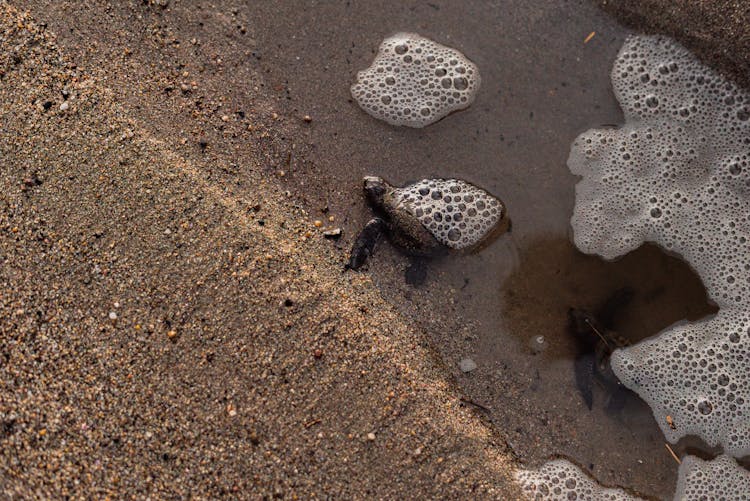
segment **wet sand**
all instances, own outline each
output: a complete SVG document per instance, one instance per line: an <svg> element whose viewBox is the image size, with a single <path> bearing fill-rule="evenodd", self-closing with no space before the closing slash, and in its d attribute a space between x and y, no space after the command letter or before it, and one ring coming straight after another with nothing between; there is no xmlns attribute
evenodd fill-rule
<svg viewBox="0 0 750 501"><path fill-rule="evenodd" d="M572 385L571 345L561 328L567 306L593 306L622 284L640 284L636 303L618 327L635 338L651 335L671 322L710 313L702 287L687 267L651 248L612 265L577 253L567 239L575 179L563 164L573 137L589 127L621 120L607 73L627 31L589 2L507 2L500 8L477 3L401 2L382 8L368 4L289 2L278 3L118 2L90 8L88 3L31 1L24 4L57 38L59 50L22 29L14 13L5 11L3 45L32 55L3 60L3 258L2 328L13 340L3 361L4 390L2 475L10 479L10 491L26 495L93 492L112 495L370 498L374 497L515 498L508 474L514 457L532 466L558 453L570 456L606 482L628 486L650 495L671 497L676 470L647 409L635 402L620 417L586 409ZM340 274L350 243L369 214L359 194L363 174L380 174L397 183L432 175L459 176L492 190L509 205L515 230L480 254L433 263L426 287L415 289L403 283L404 257L383 245L365 274ZM414 30L462 49L483 71L484 86L474 106L422 131L395 129L370 119L349 100L348 86L357 70L367 66L382 37L402 29ZM551 340L549 352L534 358L527 349L527 339L541 331ZM345 232L341 241L326 241L312 222L318 219ZM466 355L476 359L478 370L463 375L455 364ZM75 89L69 110L59 111L65 86Z"/></svg>

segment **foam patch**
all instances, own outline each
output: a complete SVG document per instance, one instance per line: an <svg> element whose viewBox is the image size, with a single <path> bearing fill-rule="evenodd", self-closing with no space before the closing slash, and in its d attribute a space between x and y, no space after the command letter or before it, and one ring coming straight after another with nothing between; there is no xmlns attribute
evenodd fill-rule
<svg viewBox="0 0 750 501"><path fill-rule="evenodd" d="M566 460L560 459L546 463L538 470L517 470L515 477L527 499L538 501L561 501L565 500L592 501L634 501L643 499L634 496L619 488L605 488L589 477L574 464Z"/></svg>
<svg viewBox="0 0 750 501"><path fill-rule="evenodd" d="M674 500L679 501L701 501L705 500L720 501L750 500L750 473L739 465L730 457L723 455L711 461L705 461L693 456L686 456L680 465L678 482Z"/></svg>
<svg viewBox="0 0 750 501"><path fill-rule="evenodd" d="M374 117L394 125L420 128L435 122L452 112L468 107L474 100L481 81L477 66L460 52L413 33L400 33L383 41L371 66L357 74L356 82L351 86L351 94L361 108Z"/></svg>
<svg viewBox="0 0 750 501"><path fill-rule="evenodd" d="M568 164L572 172L583 177L576 188L576 207L571 221L577 248L612 260L650 241L687 260L700 276L710 296L720 309L715 317L666 329L658 336L628 348L615 351L611 360L612 368L623 383L647 401L667 439L673 443L685 435L697 435L712 446L721 445L726 452L737 457L750 454L750 260L750 94L724 79L671 39L657 36L636 36L628 39L619 53L612 71L612 83L627 120L621 129L590 130L574 140Z"/></svg>

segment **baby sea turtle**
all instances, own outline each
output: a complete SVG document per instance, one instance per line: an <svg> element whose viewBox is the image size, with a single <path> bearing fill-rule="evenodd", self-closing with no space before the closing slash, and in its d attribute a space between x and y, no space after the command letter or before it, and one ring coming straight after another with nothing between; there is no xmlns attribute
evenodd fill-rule
<svg viewBox="0 0 750 501"><path fill-rule="evenodd" d="M576 384L589 409L593 406L593 384L596 379L603 387L609 398L605 408L609 411L618 411L624 406L629 390L623 386L612 370L610 363L610 356L615 349L628 346L631 342L612 331L615 315L632 300L633 290L627 287L615 291L594 315L583 309L569 308L569 332L575 337L578 347L578 354L574 365Z"/></svg>
<svg viewBox="0 0 750 501"><path fill-rule="evenodd" d="M392 243L409 255L419 258L431 257L450 251L467 251L478 250L509 229L510 224L505 206L499 199L466 181L455 179L425 179L404 187L395 187L379 177L368 176L364 178L364 189L368 202L378 215L367 223L353 246L347 269L358 270L373 253L375 246L382 235L387 235ZM407 281L419 281L418 277L409 278L407 269Z"/></svg>

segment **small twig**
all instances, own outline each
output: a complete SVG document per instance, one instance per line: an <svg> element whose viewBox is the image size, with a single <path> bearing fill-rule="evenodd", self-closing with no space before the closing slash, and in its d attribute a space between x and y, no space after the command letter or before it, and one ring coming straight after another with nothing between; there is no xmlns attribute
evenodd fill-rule
<svg viewBox="0 0 750 501"><path fill-rule="evenodd" d="M304 428L309 428L321 422L321 420L319 419L314 419L306 423L304 423Z"/></svg>
<svg viewBox="0 0 750 501"><path fill-rule="evenodd" d="M461 402L474 406L488 413L492 413L491 409L481 404L475 402L467 398L463 397L460 398Z"/></svg>
<svg viewBox="0 0 750 501"><path fill-rule="evenodd" d="M605 338L596 328L589 320L590 319L586 318L584 320L599 337L604 342L608 349L612 348Z"/></svg>
<svg viewBox="0 0 750 501"><path fill-rule="evenodd" d="M673 450L668 443L665 443L665 446L675 460L678 464L681 464L681 460L679 458Z"/></svg>
<svg viewBox="0 0 750 501"><path fill-rule="evenodd" d="M585 38L583 43L586 44L595 36L596 32L594 31L593 31Z"/></svg>

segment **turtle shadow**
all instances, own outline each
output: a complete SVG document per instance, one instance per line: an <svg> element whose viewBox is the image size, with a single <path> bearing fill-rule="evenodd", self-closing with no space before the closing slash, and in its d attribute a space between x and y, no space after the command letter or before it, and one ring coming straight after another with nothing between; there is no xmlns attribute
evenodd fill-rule
<svg viewBox="0 0 750 501"><path fill-rule="evenodd" d="M393 241L387 230L387 224L382 216L378 215L368 221L355 240L349 253L349 260L345 263L343 271L358 271L371 261L377 250L385 244L390 246L404 259L409 260L404 272L404 279L406 284L416 288L423 287L427 282L430 269L439 267L444 259L459 259L464 256L478 254L492 245L502 237L510 235L512 231L512 222L510 218L505 218L503 223L499 225L478 245L469 249L458 251L445 248L437 248L427 255L414 254L405 249L397 242Z"/></svg>

